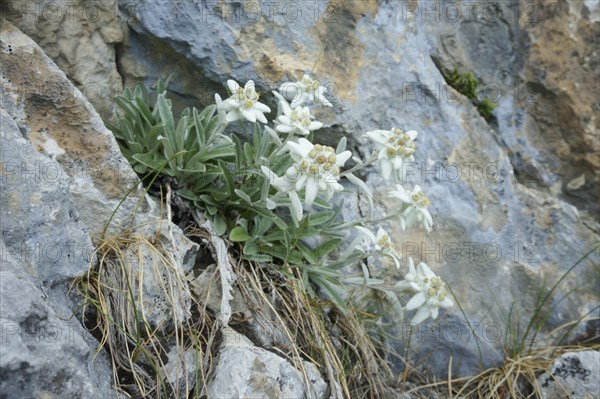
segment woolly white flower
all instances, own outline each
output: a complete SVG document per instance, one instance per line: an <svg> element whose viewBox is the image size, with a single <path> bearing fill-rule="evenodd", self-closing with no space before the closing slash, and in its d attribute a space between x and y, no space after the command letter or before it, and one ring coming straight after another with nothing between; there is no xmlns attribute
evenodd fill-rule
<svg viewBox="0 0 600 399"><path fill-rule="evenodd" d="M271 184L277 189L279 194L288 194L292 202L293 213L299 221L302 216L302 209L299 205L298 192L305 188L304 199L305 207L310 207L314 201L319 191L325 192L324 198L329 201L335 192L342 191L343 187L339 182L340 169L351 156L351 151L346 151L336 154L333 148L318 144L314 145L304 138L300 138L297 143L287 142L291 157L296 162L288 168L283 176L276 176L269 168L262 166L262 171L268 177Z"/></svg>
<svg viewBox="0 0 600 399"><path fill-rule="evenodd" d="M415 148L415 144L414 140L417 136L417 132L413 130L406 132L394 127L391 131L377 130L366 133L365 135L376 143L378 152L378 159L381 165L383 179L388 180L393 175L397 182L404 179L406 174L406 168L403 163L415 161L413 155Z"/></svg>
<svg viewBox="0 0 600 399"><path fill-rule="evenodd" d="M233 80L228 80L227 85L231 95L228 99L222 101L218 94L215 98L218 111L222 119L224 111L226 113L224 117L226 122L233 122L241 119L245 119L251 122L259 121L266 124L267 120L264 115L265 112L270 112L270 108L264 104L259 102L260 95L256 92L254 82L250 79L243 88Z"/></svg>
<svg viewBox="0 0 600 399"><path fill-rule="evenodd" d="M282 113L276 120L277 123L276 130L283 133L298 133L303 135L307 135L312 131L319 129L324 125L321 122L313 121L314 117L312 116L308 107L296 106L293 110L283 96L277 92L272 93L279 99L279 103Z"/></svg>
<svg viewBox="0 0 600 399"><path fill-rule="evenodd" d="M354 227L366 235L371 241L374 245L376 251L384 255L391 257L394 261L398 269L400 266L399 261L397 255L394 251L392 242L388 234L384 229L380 227L377 232L377 235L373 234L370 230L364 227L360 226Z"/></svg>
<svg viewBox="0 0 600 399"><path fill-rule="evenodd" d="M282 85L279 90L287 99L292 101L291 106L294 108L303 104L308 101L313 102L319 102L327 106L332 107L332 104L326 99L324 95L327 91L325 87L320 85L319 81L311 78L311 77L305 74L301 80L295 83L287 82Z"/></svg>
<svg viewBox="0 0 600 399"><path fill-rule="evenodd" d="M290 201L290 210L296 223L302 219L303 213L302 204L297 192L293 188L283 187L281 184L282 177L277 176L272 170L265 166L261 166L261 170L265 176L269 179L269 183L274 186L278 189L278 194L288 194ZM274 209L277 207L277 203L271 198L266 198L266 205L268 209Z"/></svg>
<svg viewBox="0 0 600 399"><path fill-rule="evenodd" d="M409 273L407 273L403 281L396 284L396 288L405 289L416 291L415 295L410 299L406 306L406 310L417 310L410 323L414 325L419 324L429 317L436 319L439 313L439 307L446 308L454 305L453 301L449 298L444 282L439 277L434 274L426 264L422 262L415 268L412 258L409 258Z"/></svg>
<svg viewBox="0 0 600 399"><path fill-rule="evenodd" d="M401 185L397 184L395 190L390 191L390 195L402 201L407 206L400 215L401 226L403 230L415 224L420 224L429 232L433 223L431 215L426 208L430 205L430 201L425 196L420 187L416 185L411 192L407 192Z"/></svg>

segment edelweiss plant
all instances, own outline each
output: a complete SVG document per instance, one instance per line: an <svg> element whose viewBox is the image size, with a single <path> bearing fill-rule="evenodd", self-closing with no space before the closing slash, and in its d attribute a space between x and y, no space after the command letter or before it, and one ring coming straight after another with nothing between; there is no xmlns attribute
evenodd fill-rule
<svg viewBox="0 0 600 399"><path fill-rule="evenodd" d="M147 89L139 87L116 100L122 113L115 113L115 122L108 125L118 139L124 154L141 175L159 171L173 187L180 201L202 212L203 216L214 224L216 233L240 244L238 256L243 260L261 262L292 278L300 278L311 295L326 295L343 309L355 290L374 290L383 294L401 318L404 310L417 310L411 322L416 324L438 316L438 309L453 306L443 283L423 262L415 268L410 258L405 279L394 286L372 277L365 263L385 257L391 258L398 269L402 266L391 237L383 228L378 226L375 234L370 227L377 222L368 218L350 221L342 220L340 197L345 189L359 188L371 201L372 191L355 173L373 164L379 165L383 180L394 178L397 184L388 194L399 201L400 211L395 216L403 229L420 226L430 231L434 222L428 210L429 202L418 185L408 191L400 183L405 179L404 164L414 160L416 131L396 129L370 131L364 135L373 142L375 150L370 159L363 161L346 148L346 139L342 138L335 148L316 143L323 124L315 119L309 106L333 106L325 97L327 90L314 78L305 74L299 82L283 84L273 95L278 109L270 127L266 116L272 110L263 103L253 81L247 81L243 87L234 80L227 80L228 97L224 100L215 93L215 103L201 111L185 109L176 122L166 95L166 82L159 81L157 102L150 103ZM399 306L399 294L408 292L414 294L404 307ZM238 136L237 131L247 131L248 124L253 124L253 132ZM348 277L347 268L357 271L358 277ZM354 236L349 245L340 248L349 236ZM352 159L355 165L345 166Z"/></svg>

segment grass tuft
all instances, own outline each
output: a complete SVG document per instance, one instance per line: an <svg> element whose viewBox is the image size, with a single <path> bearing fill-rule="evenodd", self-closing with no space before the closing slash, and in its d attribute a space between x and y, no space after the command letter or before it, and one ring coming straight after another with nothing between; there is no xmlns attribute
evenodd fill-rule
<svg viewBox="0 0 600 399"><path fill-rule="evenodd" d="M98 351L105 347L112 361L115 388L132 396L145 398L182 397L181 393L195 389L200 393L205 387L212 360L211 350L216 331L214 319L207 311L203 304L195 301L189 309L185 304L189 296L186 279L157 237L148 238L130 229L113 236L106 236L100 242L95 253L98 261L78 283L79 290L85 301L83 316L84 325L100 340ZM145 296L144 284L150 277L159 287L164 304L158 304ZM157 310L162 307L168 317L161 317Z"/></svg>

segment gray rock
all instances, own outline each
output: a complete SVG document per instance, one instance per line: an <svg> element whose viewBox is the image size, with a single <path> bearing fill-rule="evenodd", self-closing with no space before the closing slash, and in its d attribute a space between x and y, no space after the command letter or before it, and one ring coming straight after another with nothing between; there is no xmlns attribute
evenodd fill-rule
<svg viewBox="0 0 600 399"><path fill-rule="evenodd" d="M148 297L165 296L158 280L165 278L179 281L181 289L176 299L177 315L151 303L155 324L182 321L190 315L190 297L184 274L194 267L198 246L186 238L178 227L160 218L157 206L139 189L139 181L119 151L116 142L86 98L71 84L64 74L31 39L3 18L0 39L2 51L0 120L2 145L0 149L0 199L1 275L0 282L2 338L0 397L90 398L121 397L113 388L113 372L106 352L98 348L99 343L83 326L77 317L81 314L81 299L70 295L77 291L72 285L74 280L85 275L96 262L94 252L107 222L112 219L108 234L121 233L133 224L137 229L128 230L143 242L152 242L169 265L163 278L147 273L143 283ZM132 263L156 254L147 248L138 248ZM135 219L131 217L133 209L137 211Z"/></svg>
<svg viewBox="0 0 600 399"><path fill-rule="evenodd" d="M302 372L292 366L288 361L272 352L254 346L250 340L230 328L224 328L223 333L223 338L216 367L208 385L208 398L301 398L308 397L307 387ZM308 380L312 386L310 397L325 398L327 393L327 386L314 366L305 366Z"/></svg>
<svg viewBox="0 0 600 399"><path fill-rule="evenodd" d="M481 83L477 94L498 103L495 115L496 139L506 150L516 171L520 169L524 184L557 194L566 201L597 216L600 210L597 199L600 177L597 171L600 165L598 135L599 122L593 115L598 106L597 93L600 87L597 77L599 56L594 45L598 22L593 9L595 3L572 1L533 4L513 0L484 3L467 3L439 4L441 21L426 24L433 45L432 52L446 69L458 67L464 72L473 71ZM453 10L461 13L451 24ZM421 17L424 11L420 6Z"/></svg>
<svg viewBox="0 0 600 399"><path fill-rule="evenodd" d="M3 53L3 62L1 66L2 86L2 107L17 123L21 136L28 141L33 149L46 156L44 162L28 163L19 163L13 167L15 175L42 179L51 184L67 180L78 212L78 217L89 229L90 234L99 236L110 219L109 232L118 231L130 223L133 210L137 208L138 219L133 221L133 225L144 222L149 216L157 218L157 211L144 197L137 177L126 160L121 154L112 133L105 127L102 120L81 92L71 84L63 72L44 53L37 44L8 22L3 21L0 39ZM99 237L93 237L96 244Z"/></svg>
<svg viewBox="0 0 600 399"><path fill-rule="evenodd" d="M0 209L1 230L0 239L0 286L1 328L0 371L3 376L0 386L0 397L28 397L71 398L118 397L112 389L112 374L106 353L102 351L95 357L98 343L72 314L78 305L70 301L67 295L72 280L86 273L92 259L92 245L85 225L78 220L78 213L70 193L67 179L46 179L34 174L28 176L8 167L26 165L47 165L47 157L36 152L22 136L15 121L0 107L2 150L1 157L3 170L0 201L3 205Z"/></svg>
<svg viewBox="0 0 600 399"><path fill-rule="evenodd" d="M37 42L47 55L55 61L58 66L93 105L103 117L110 117L114 106L113 97L122 92L122 82L116 67L115 45L123 40L122 21L116 0L96 2L61 0L47 0L31 3L15 0L4 1L2 6L3 16L27 35Z"/></svg>
<svg viewBox="0 0 600 399"><path fill-rule="evenodd" d="M542 374L538 379L538 383L541 389L542 399L558 399L567 397L572 398L590 399L600 397L600 352L596 351L582 351L580 352L569 352L564 354L555 361L548 373Z"/></svg>
<svg viewBox="0 0 600 399"><path fill-rule="evenodd" d="M22 137L16 122L0 107L0 118L2 146L0 152L0 158L3 162L2 189L0 193L3 239L7 249L22 266L24 272L40 285L48 287L83 274L89 267L94 250L85 225L80 219L78 211L70 194L69 181L58 164L49 162L48 158L34 150L26 139ZM54 167L50 175L50 166Z"/></svg>
<svg viewBox="0 0 600 399"><path fill-rule="evenodd" d="M0 270L0 292L2 296L0 303L1 319L0 371L3 377L0 383L0 396L8 398L42 397L49 398L90 398L121 397L112 388L112 375L108 359L105 352L95 353L97 342L72 315L68 306L73 306L64 298L50 297L34 283L24 269L24 264L16 259L0 240L0 247L2 255L2 266Z"/></svg>

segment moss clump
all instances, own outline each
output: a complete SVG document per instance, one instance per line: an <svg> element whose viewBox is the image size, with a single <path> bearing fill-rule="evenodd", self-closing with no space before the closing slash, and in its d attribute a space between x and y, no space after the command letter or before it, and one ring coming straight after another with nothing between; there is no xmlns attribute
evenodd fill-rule
<svg viewBox="0 0 600 399"><path fill-rule="evenodd" d="M491 119L492 112L495 108L496 104L488 99L479 100L477 96L476 91L479 82L472 72L462 74L458 72L457 68L455 67L452 72L447 71L443 72L443 76L448 84L460 93L464 95L476 106L479 113L487 120Z"/></svg>

